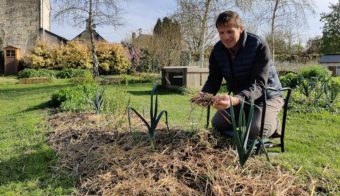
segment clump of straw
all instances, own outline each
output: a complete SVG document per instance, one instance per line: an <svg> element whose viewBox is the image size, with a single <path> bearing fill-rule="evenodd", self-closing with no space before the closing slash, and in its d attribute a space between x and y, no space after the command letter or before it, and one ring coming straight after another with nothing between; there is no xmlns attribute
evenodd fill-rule
<svg viewBox="0 0 340 196"><path fill-rule="evenodd" d="M200 94L195 96L190 99L191 103L198 105L202 107L206 107L211 106L214 102L215 97L211 94L207 93L203 93L205 94Z"/></svg>

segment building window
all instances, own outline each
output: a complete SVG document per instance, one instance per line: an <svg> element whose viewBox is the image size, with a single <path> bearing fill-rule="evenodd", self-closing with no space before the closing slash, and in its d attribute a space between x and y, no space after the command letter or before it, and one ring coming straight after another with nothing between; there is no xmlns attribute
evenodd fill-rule
<svg viewBox="0 0 340 196"><path fill-rule="evenodd" d="M6 52L6 56L7 56L10 57L8 56L15 57L15 50L7 50Z"/></svg>

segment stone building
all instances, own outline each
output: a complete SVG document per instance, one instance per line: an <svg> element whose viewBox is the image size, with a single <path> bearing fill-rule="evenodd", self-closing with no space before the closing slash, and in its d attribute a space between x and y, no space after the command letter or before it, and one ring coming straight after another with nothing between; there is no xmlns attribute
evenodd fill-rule
<svg viewBox="0 0 340 196"><path fill-rule="evenodd" d="M50 31L50 17L51 7L50 0L0 0L0 37L2 41L1 49L9 45L20 49L22 54L27 53L29 49L33 48L39 36L41 29L46 29L44 30Z"/></svg>
<svg viewBox="0 0 340 196"><path fill-rule="evenodd" d="M20 56L18 58L27 54L31 48L33 48L38 40L40 39L43 41L53 41L51 42L61 41L65 42L67 40L50 32L51 22L51 4L50 0L0 0L0 49L1 53L0 60L0 72L6 72L6 51L2 50L5 48L16 48L20 52ZM12 55L11 51L7 54Z"/></svg>

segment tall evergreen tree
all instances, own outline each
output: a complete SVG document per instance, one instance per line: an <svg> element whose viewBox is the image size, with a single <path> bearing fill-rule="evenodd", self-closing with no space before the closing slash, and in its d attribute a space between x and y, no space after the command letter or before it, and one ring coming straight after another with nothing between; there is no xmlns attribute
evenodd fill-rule
<svg viewBox="0 0 340 196"><path fill-rule="evenodd" d="M324 22L323 31L323 35L321 41L321 52L325 54L340 54L340 0L338 2L338 3L330 5L331 12L329 13L322 13L321 16L321 21Z"/></svg>

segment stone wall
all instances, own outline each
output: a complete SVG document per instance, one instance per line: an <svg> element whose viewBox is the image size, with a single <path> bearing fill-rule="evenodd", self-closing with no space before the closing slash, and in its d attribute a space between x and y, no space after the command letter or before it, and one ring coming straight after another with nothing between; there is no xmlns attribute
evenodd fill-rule
<svg viewBox="0 0 340 196"><path fill-rule="evenodd" d="M23 55L27 53L29 49L33 48L35 44L39 34L39 28L42 26L49 28L50 26L50 17L49 19L50 11L50 0L0 0L0 38L2 38L2 45L0 48L10 45L21 49L21 54ZM44 16L43 26L41 20L42 16ZM41 2L45 1L42 7ZM49 18L45 19L46 15ZM45 9L41 12L42 8Z"/></svg>

